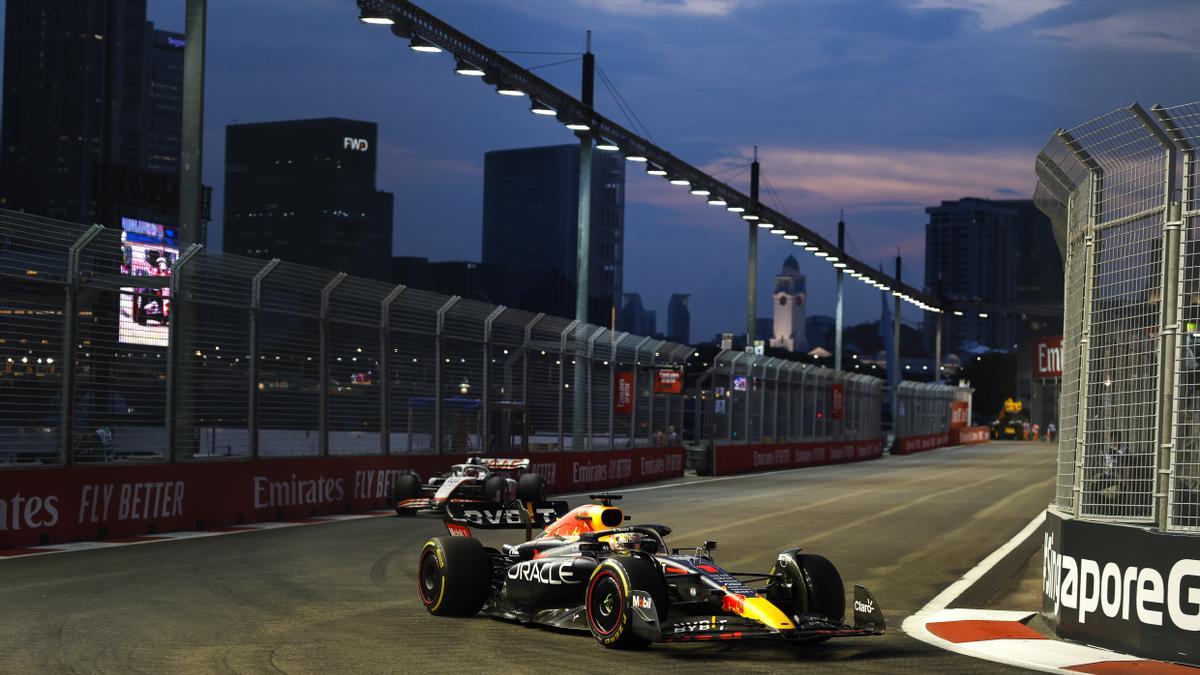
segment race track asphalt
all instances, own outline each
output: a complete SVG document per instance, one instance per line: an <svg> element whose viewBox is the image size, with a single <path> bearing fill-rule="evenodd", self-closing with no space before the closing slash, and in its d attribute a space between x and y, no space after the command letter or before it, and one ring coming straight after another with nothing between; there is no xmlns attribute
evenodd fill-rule
<svg viewBox="0 0 1200 675"><path fill-rule="evenodd" d="M862 583L873 591L889 621L888 635L801 647L765 643L661 645L636 653L605 651L587 635L524 627L485 618L449 619L430 617L420 605L415 588L416 555L425 538L445 531L436 517L382 518L0 561L0 672L295 672L300 673L605 671L614 670L774 672L799 669L812 672L921 673L1012 672L1001 666L948 653L910 639L898 629L903 620L1012 536L1051 501L1055 458L1050 444L994 443L846 465L716 479L697 478L626 490L622 505L635 521L666 523L676 529L667 542L682 546L710 538L720 542L715 558L728 569L767 571L779 549L795 545L831 558L848 584Z"/></svg>

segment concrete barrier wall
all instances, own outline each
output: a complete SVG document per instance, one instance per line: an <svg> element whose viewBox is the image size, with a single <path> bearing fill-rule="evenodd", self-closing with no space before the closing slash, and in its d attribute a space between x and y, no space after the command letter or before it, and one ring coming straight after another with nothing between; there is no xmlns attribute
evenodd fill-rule
<svg viewBox="0 0 1200 675"><path fill-rule="evenodd" d="M1173 534L1135 526L1077 520L1052 509L1048 512L1043 538L1043 614L1060 637L1144 657L1200 665L1200 536L1192 534Z"/></svg>

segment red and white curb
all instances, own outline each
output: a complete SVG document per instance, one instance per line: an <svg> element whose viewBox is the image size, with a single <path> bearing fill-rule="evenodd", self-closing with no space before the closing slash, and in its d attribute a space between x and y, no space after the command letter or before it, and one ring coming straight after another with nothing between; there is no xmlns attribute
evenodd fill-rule
<svg viewBox="0 0 1200 675"><path fill-rule="evenodd" d="M1199 675L1200 668L1147 659L1107 650L1049 638L1026 625L1037 612L946 608L985 573L1042 526L1046 515L1043 511L1020 532L913 615L903 621L902 630L916 639L952 652L1013 666L1049 673L1089 673L1099 675L1139 674L1144 675Z"/></svg>
<svg viewBox="0 0 1200 675"><path fill-rule="evenodd" d="M393 510L378 510L360 514L349 514L313 516L294 520L251 523L209 530L167 532L97 541L75 542L0 550L0 561L35 556L154 543L211 537L268 530L382 517L396 515Z"/></svg>

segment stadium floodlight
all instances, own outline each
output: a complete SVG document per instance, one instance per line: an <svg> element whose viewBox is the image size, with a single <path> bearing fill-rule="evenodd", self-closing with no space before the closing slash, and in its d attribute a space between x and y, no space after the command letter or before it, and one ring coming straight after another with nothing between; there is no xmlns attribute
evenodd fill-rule
<svg viewBox="0 0 1200 675"><path fill-rule="evenodd" d="M482 77L486 74L482 69L467 62L460 59L456 60L455 72L460 75L471 77Z"/></svg>
<svg viewBox="0 0 1200 675"><path fill-rule="evenodd" d="M676 177L669 179L669 183L673 185L680 186L690 186L690 181L683 178Z"/></svg>
<svg viewBox="0 0 1200 675"><path fill-rule="evenodd" d="M668 172L661 167L653 163L648 162L647 165L646 172L648 175L659 176L666 176Z"/></svg>
<svg viewBox="0 0 1200 675"><path fill-rule="evenodd" d="M805 246L805 250L809 252L816 252L820 249L816 246L810 245L806 245L808 246Z"/></svg>
<svg viewBox="0 0 1200 675"><path fill-rule="evenodd" d="M536 115L545 116L553 116L557 114L557 111L548 105L534 99L530 108L530 112Z"/></svg>
<svg viewBox="0 0 1200 675"><path fill-rule="evenodd" d="M760 219L760 216L752 213L745 213L740 217L744 220L749 221L756 221Z"/></svg>
<svg viewBox="0 0 1200 675"><path fill-rule="evenodd" d="M690 194L701 196L709 196L711 193L711 191L702 187L697 187L690 190Z"/></svg>
<svg viewBox="0 0 1200 675"><path fill-rule="evenodd" d="M979 318L983 318L984 319L989 318L989 317L988 313L982 312L981 311L978 315Z"/></svg>
<svg viewBox="0 0 1200 675"><path fill-rule="evenodd" d="M784 236L785 240L794 241L798 240L800 238L796 235L792 234L785 234ZM779 233L774 230L771 231L774 233Z"/></svg>
<svg viewBox="0 0 1200 675"><path fill-rule="evenodd" d="M525 92L514 85L507 83L502 83L496 87L497 93L503 96L517 97L524 96Z"/></svg>
<svg viewBox="0 0 1200 675"><path fill-rule="evenodd" d="M831 262L831 263L839 261L839 257L835 256L827 256L827 262Z"/></svg>
<svg viewBox="0 0 1200 675"><path fill-rule="evenodd" d="M642 155L632 154L626 156L626 160L632 162L644 163L648 162L648 158Z"/></svg>
<svg viewBox="0 0 1200 675"><path fill-rule="evenodd" d="M434 44L427 39L419 35L413 35L410 44L410 49L417 52L426 53L439 53L443 51L442 48Z"/></svg>
<svg viewBox="0 0 1200 675"><path fill-rule="evenodd" d="M564 126L568 129L574 131L588 131L592 128L586 123L579 120L574 120L567 122Z"/></svg>
<svg viewBox="0 0 1200 675"><path fill-rule="evenodd" d="M735 205L727 206L727 211L734 213L741 213L745 211L745 207Z"/></svg>
<svg viewBox="0 0 1200 675"><path fill-rule="evenodd" d="M953 313L954 316L964 316L964 312L960 310L954 310Z"/></svg>
<svg viewBox="0 0 1200 675"><path fill-rule="evenodd" d="M821 251L814 248L814 254L816 257L823 258L830 256L827 252Z"/></svg>
<svg viewBox="0 0 1200 675"><path fill-rule="evenodd" d="M606 139L600 139L595 146L597 150L608 152L618 152L620 149L618 145Z"/></svg>
<svg viewBox="0 0 1200 675"><path fill-rule="evenodd" d="M378 10L365 8L361 10L359 19L363 24L378 25L391 25L395 23L393 17Z"/></svg>
<svg viewBox="0 0 1200 675"><path fill-rule="evenodd" d="M834 263L834 268L842 269L847 267L847 264L842 262L838 262Z"/></svg>
<svg viewBox="0 0 1200 675"><path fill-rule="evenodd" d="M720 206L727 206L727 202L722 198L718 196L710 196L707 202L709 205Z"/></svg>
<svg viewBox="0 0 1200 675"><path fill-rule="evenodd" d="M774 228L773 224L765 222L761 222L756 223L757 227L765 229L772 229Z"/></svg>

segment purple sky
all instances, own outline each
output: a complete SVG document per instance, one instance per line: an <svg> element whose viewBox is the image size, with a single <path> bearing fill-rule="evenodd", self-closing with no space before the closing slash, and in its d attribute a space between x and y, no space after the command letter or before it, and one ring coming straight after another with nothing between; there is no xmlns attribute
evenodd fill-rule
<svg viewBox="0 0 1200 675"><path fill-rule="evenodd" d="M758 144L764 174L790 216L832 239L839 209L845 209L851 254L890 267L898 247L905 257L906 282L922 285L925 206L965 196L1012 198L1032 195L1034 155L1055 128L1068 127L1130 102L1175 104L1199 98L1188 86L1200 64L1200 4L1190 0L1128 2L1109 0L426 0L419 5L495 49L582 52L585 30L593 29L596 60L659 144L692 163L716 171L746 163ZM449 56L415 54L384 28L361 25L353 0L210 1L204 181L216 187L215 213L222 213L224 124L333 115L375 121L380 125L379 187L396 193L395 253L442 259L479 259L483 156L490 149L571 142L574 138L557 123L528 114L526 103L501 97L476 80L454 76ZM746 232L744 223L659 179L631 171L627 186L625 287L659 312L661 330L670 293L692 293L692 340L744 328ZM769 315L772 280L792 247L778 237L760 237L759 315ZM832 314L833 267L799 254L809 285L810 313ZM875 320L879 314L879 293L850 280L847 295L848 321ZM162 28L182 30L184 0L150 0L150 16ZM542 68L539 74L569 91L579 91L578 63ZM597 108L629 127L610 94L597 84ZM524 66L548 63L565 57L513 55ZM748 173L729 182L748 192Z"/></svg>

